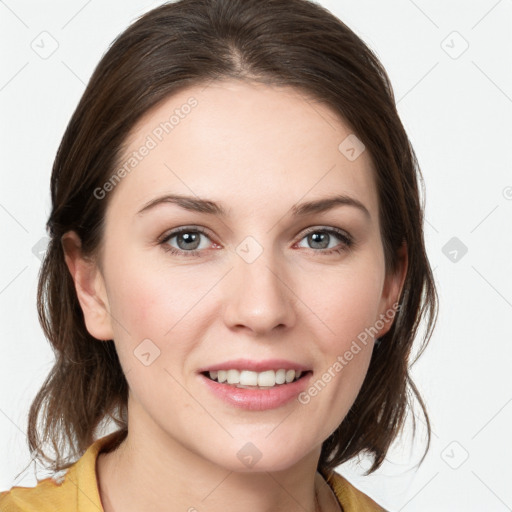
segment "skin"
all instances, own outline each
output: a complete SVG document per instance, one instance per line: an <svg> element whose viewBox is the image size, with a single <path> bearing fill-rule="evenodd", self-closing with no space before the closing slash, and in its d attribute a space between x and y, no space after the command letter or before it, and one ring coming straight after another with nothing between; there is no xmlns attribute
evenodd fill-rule
<svg viewBox="0 0 512 512"><path fill-rule="evenodd" d="M294 400L279 408L263 411L244 411L223 402L207 390L197 373L199 368L239 357L258 359L285 358L311 367L315 381L348 349L359 333L371 326L399 299L407 266L405 247L400 253L399 271L386 276L378 213L378 198L370 155L365 151L352 162L337 147L352 131L332 110L291 88L227 81L182 90L146 114L132 131L126 153L138 150L155 127L193 96L199 103L109 194L101 258L95 261L82 257L78 236L71 231L62 238L66 261L76 287L88 331L99 340L113 339L130 388L128 409L129 437L115 452L98 456L97 471L101 498L106 512L190 510L218 512L249 510L256 512L314 510L314 485L318 489L322 510L338 510L329 489L316 470L322 442L337 428L354 402L367 371L373 347L372 339L306 406ZM150 200L167 193L192 195L222 203L228 212L227 218L188 211L168 202L138 216L138 212ZM199 256L172 255L157 238L180 226L204 227L208 235L200 235ZM348 204L294 219L290 209L297 203L329 197L340 193L361 201L370 214ZM340 229L354 237L354 244L349 248L332 233L322 246L313 244L303 232L311 227ZM248 235L254 238L264 251L250 264L235 251ZM151 339L161 354L147 367L133 353L144 339ZM263 454L251 469L242 464L236 454L249 441ZM187 242L175 236L166 245L187 251ZM334 247L345 247L340 253L324 254ZM392 326L390 321L378 332L380 337Z"/></svg>

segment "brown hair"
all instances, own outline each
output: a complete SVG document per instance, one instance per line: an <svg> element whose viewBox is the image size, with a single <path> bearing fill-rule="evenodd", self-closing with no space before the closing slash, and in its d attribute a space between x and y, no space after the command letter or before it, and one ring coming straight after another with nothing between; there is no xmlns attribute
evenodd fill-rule
<svg viewBox="0 0 512 512"><path fill-rule="evenodd" d="M383 66L364 42L328 10L308 0L181 0L160 6L142 16L115 40L96 68L66 130L55 158L51 180L52 211L47 224L50 240L40 272L37 298L40 323L57 356L54 365L29 409L28 440L31 453L50 462L55 472L69 467L94 441L102 421L113 420L119 428L118 445L126 436L128 387L112 340L100 341L88 334L71 275L65 263L60 237L72 229L81 237L83 254L94 257L101 248L104 219L109 197L99 200L93 192L107 181L118 167L128 135L142 115L172 94L187 87L223 79L245 80L292 87L329 106L347 123L369 151L374 164L387 272L397 268L397 249L406 241L409 263L399 310L391 328L374 348L368 372L353 406L335 432L323 443L318 469L325 473L364 451L374 457L369 473L380 467L390 446L402 428L415 396L425 417L428 434L426 454L430 444L430 426L426 409L409 373L412 346L421 320L427 320L419 357L430 339L437 315L437 295L423 240L423 211L418 188L421 175L415 155L396 110L392 88ZM57 455L49 459L41 446L50 441ZM39 432L38 417L43 410L43 421ZM70 453L68 461L61 455Z"/></svg>

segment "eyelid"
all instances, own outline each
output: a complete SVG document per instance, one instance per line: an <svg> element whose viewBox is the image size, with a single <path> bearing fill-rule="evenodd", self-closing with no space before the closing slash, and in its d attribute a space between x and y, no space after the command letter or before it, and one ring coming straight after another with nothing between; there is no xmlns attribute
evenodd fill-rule
<svg viewBox="0 0 512 512"><path fill-rule="evenodd" d="M211 240L212 238L209 233L209 229L199 226L189 225L185 225L170 230L165 232L157 238L157 243L163 243L176 236L183 232L192 231L196 231L207 236Z"/></svg>
<svg viewBox="0 0 512 512"><path fill-rule="evenodd" d="M300 240L309 234L315 232L329 232L327 233L333 232L343 239L344 239L352 245L355 241L353 236L344 230L337 228L333 226L315 226L308 228L305 231L301 233L301 237L298 239Z"/></svg>
<svg viewBox="0 0 512 512"><path fill-rule="evenodd" d="M336 237L340 240L342 247L321 250L309 249L311 251L328 256L333 253L338 253L354 248L355 241L352 235L344 230L333 226L327 226L317 225L312 226L301 232L299 236L293 245L297 244L311 233L316 233L320 232L327 233ZM210 234L210 230L201 226L195 225L184 225L166 232L157 239L157 244L163 246L165 250L175 254L192 257L201 255L206 250L202 249L196 249L188 251L177 249L167 244L168 241L184 232L194 231L204 235L215 245L220 246Z"/></svg>
<svg viewBox="0 0 512 512"><path fill-rule="evenodd" d="M209 229L196 225L184 225L166 232L157 239L157 243L162 243L177 235L187 231L196 231L205 235L213 242ZM297 241L299 241L310 233L324 231L329 232L333 232L346 239L351 243L354 243L354 239L347 231L331 226L316 225L308 228L304 231L301 232Z"/></svg>

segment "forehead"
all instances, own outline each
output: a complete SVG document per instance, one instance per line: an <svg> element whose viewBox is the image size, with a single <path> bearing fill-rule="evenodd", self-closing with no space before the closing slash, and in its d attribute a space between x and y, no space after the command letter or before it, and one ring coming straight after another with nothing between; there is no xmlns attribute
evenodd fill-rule
<svg viewBox="0 0 512 512"><path fill-rule="evenodd" d="M112 193L111 208L136 211L139 206L164 193L194 195L226 203L241 214L258 210L290 207L299 200L310 200L335 193L353 195L376 213L378 200L374 183L371 156L363 149L347 124L331 109L294 88L235 81L221 81L184 89L167 98L143 116L127 139L124 154L115 171L124 168L123 176Z"/></svg>

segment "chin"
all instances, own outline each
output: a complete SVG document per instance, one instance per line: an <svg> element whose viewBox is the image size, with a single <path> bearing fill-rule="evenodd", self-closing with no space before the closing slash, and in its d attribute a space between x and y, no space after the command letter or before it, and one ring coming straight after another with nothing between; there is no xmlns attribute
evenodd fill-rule
<svg viewBox="0 0 512 512"><path fill-rule="evenodd" d="M215 464L223 467L230 471L241 473L252 473L282 471L286 470L295 465L305 457L307 453L303 451L303 446L288 445L284 445L277 446L273 443L261 441L236 442L217 451L210 460ZM221 452L223 457L219 458Z"/></svg>

